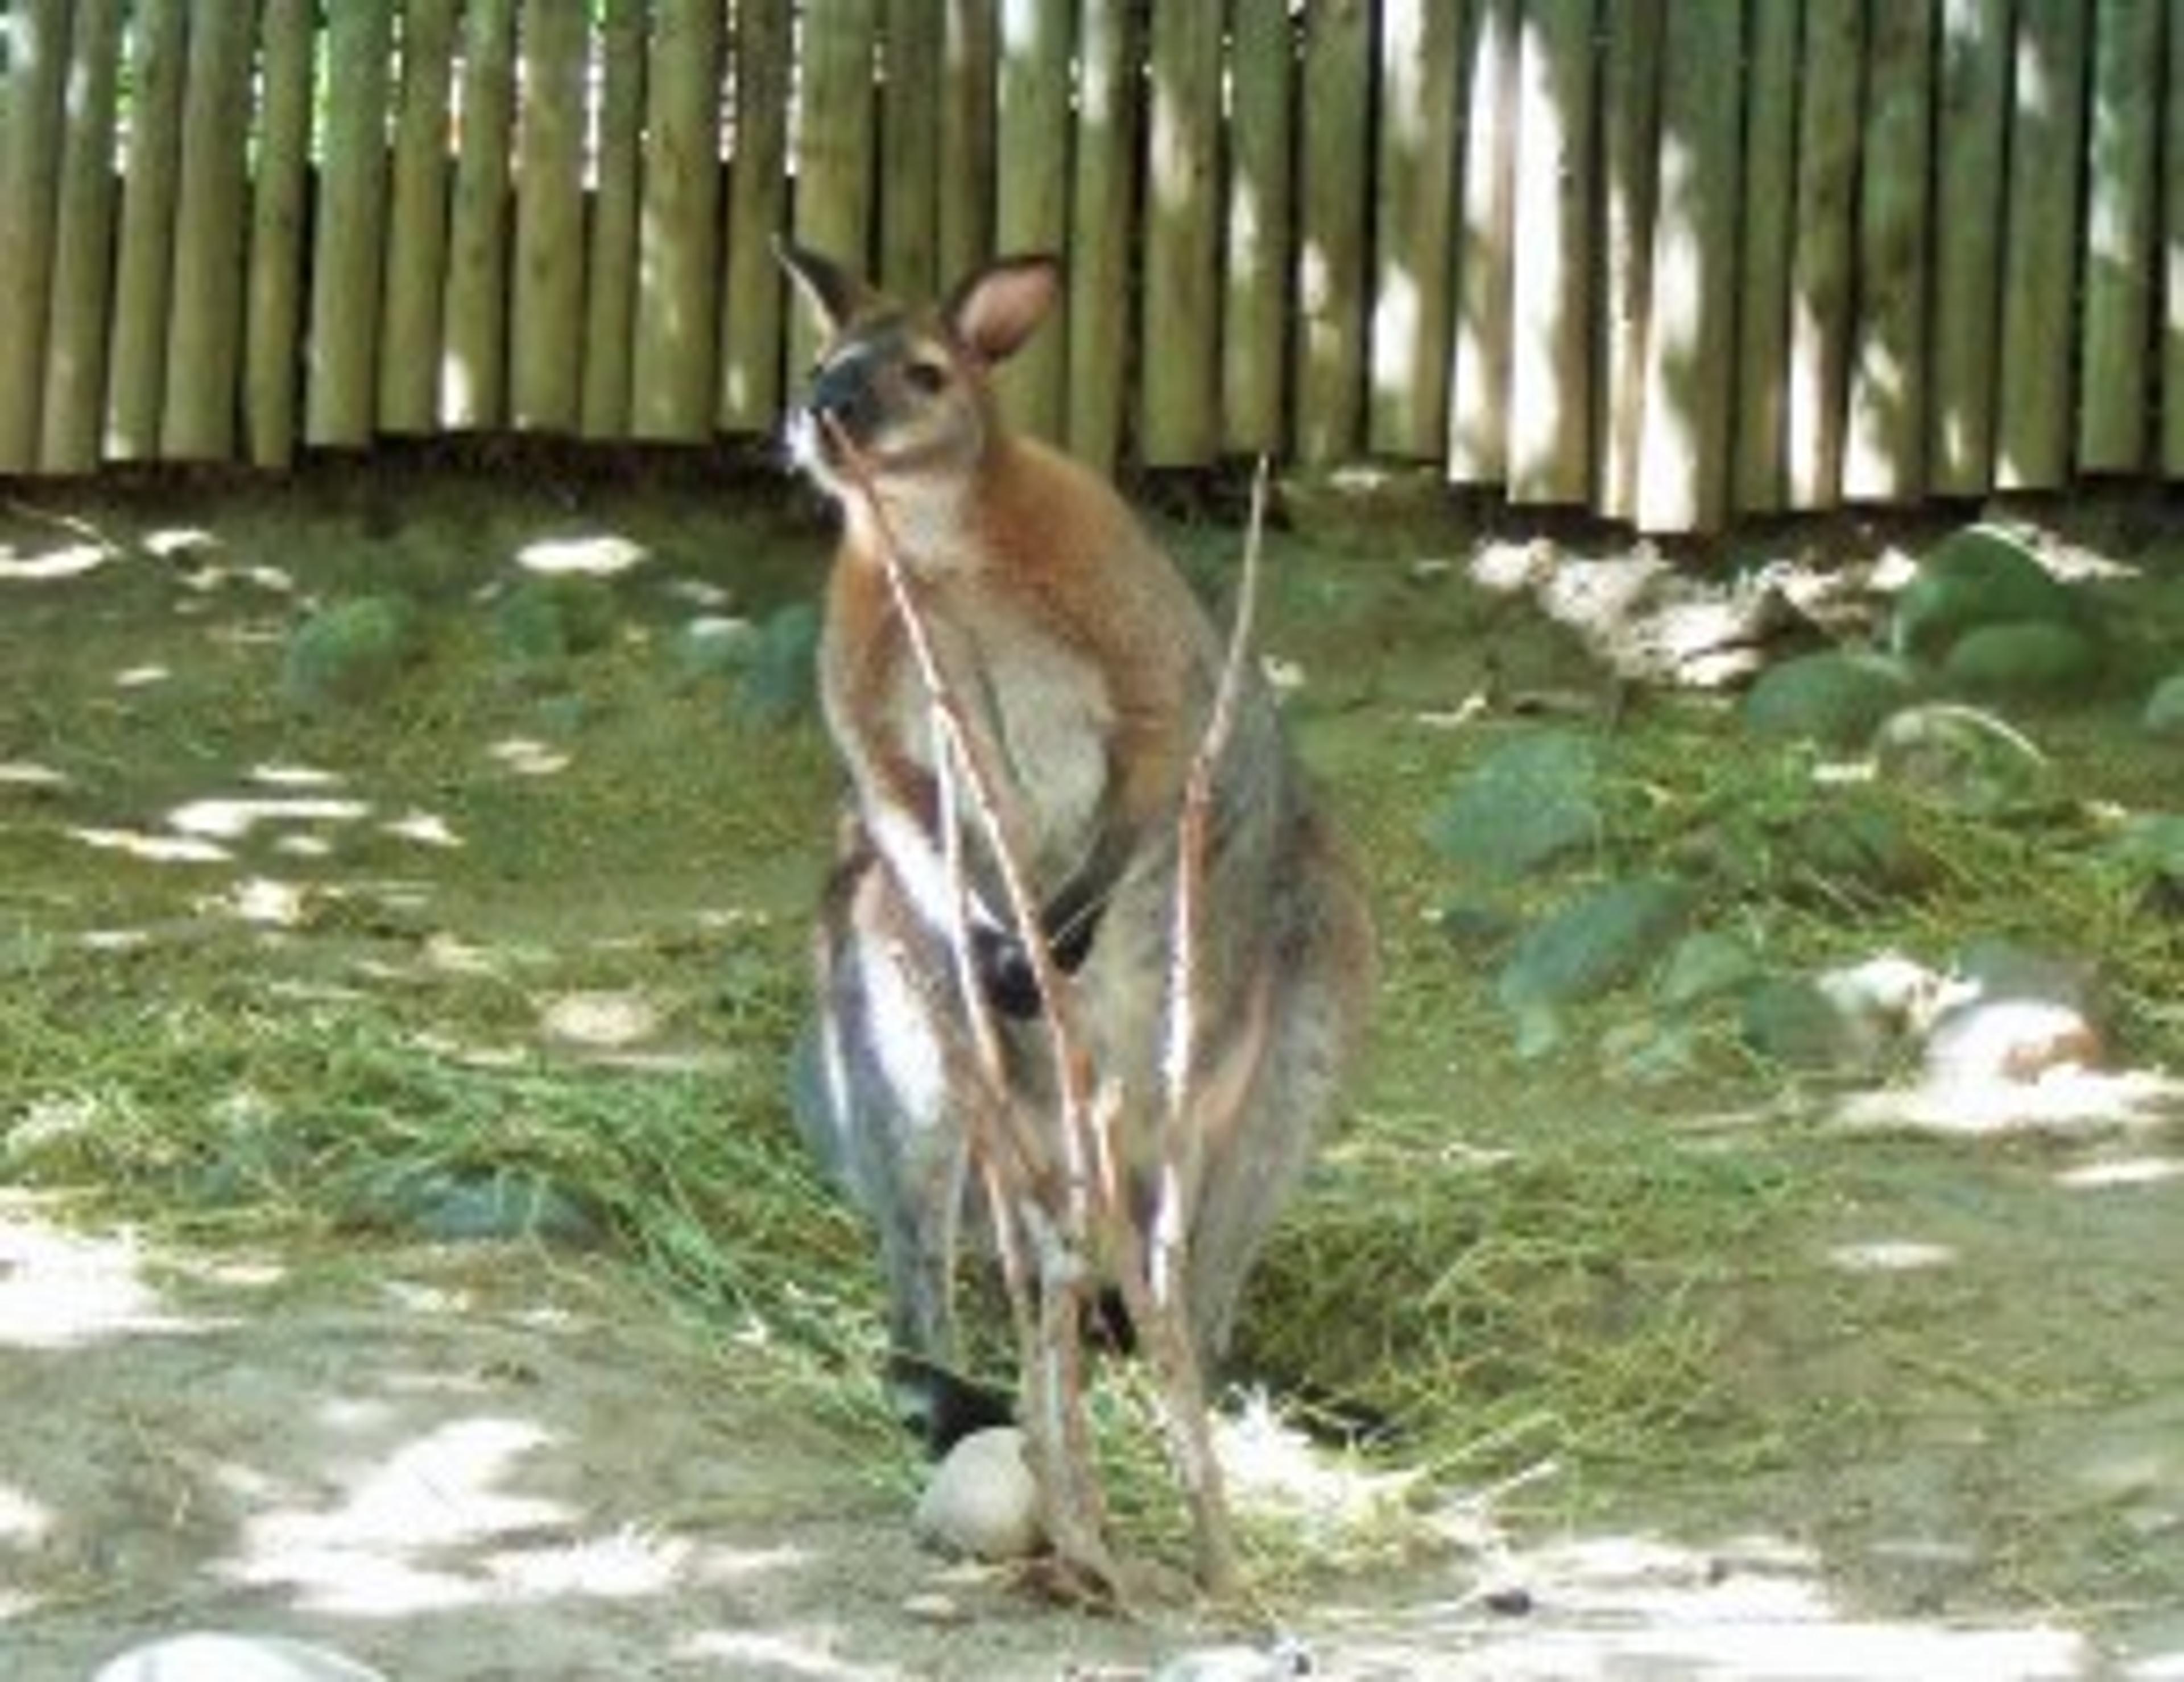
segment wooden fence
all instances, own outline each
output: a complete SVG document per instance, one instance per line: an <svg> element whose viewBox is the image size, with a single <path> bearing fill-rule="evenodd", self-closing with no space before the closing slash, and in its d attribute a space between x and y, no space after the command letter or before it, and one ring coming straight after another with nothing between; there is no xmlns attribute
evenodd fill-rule
<svg viewBox="0 0 2184 1682"><path fill-rule="evenodd" d="M86 473L110 460L241 459L278 469L303 448L357 448L386 435L512 429L674 443L768 429L807 348L767 252L776 230L867 263L890 287L928 292L996 248L1067 252L1067 312L1010 372L1006 400L1019 419L1095 460L1168 467L1268 449L1315 464L1368 455L1441 463L1452 483L1502 486L1516 503L1583 504L1652 530L1709 529L1741 513L2065 486L2082 473L2184 476L2184 3L2169 0L7 0L0 136L0 472Z"/></svg>

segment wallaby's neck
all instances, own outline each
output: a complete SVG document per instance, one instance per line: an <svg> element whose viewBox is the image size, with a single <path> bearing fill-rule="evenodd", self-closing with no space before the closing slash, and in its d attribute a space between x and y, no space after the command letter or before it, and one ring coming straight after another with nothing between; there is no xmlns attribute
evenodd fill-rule
<svg viewBox="0 0 2184 1682"><path fill-rule="evenodd" d="M889 539L913 572L932 576L978 568L988 561L988 540L1002 510L1017 499L1012 493L1031 454L1015 439L1005 434L994 436L972 466L922 471L913 469L888 472L872 485L880 507L877 514L865 493L853 487L844 499L847 541L852 550L878 564Z"/></svg>

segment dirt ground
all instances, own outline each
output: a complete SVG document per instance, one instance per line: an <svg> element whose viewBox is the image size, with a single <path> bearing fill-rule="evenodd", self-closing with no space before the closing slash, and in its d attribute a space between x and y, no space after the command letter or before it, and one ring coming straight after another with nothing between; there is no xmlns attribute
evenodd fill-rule
<svg viewBox="0 0 2184 1682"><path fill-rule="evenodd" d="M1364 835L1390 938L1390 1004L1361 1114L1442 1113L1463 1148L1516 1151L1666 1129L1689 1153L1763 1156L1785 1209L1703 1306L1722 1401L1657 1471L1563 1468L1548 1460L1502 1484L1439 1485L1402 1564L1289 1579L1251 1615L1087 1616L919 1551L905 1522L913 1468L784 1382L759 1329L675 1298L618 1246L443 1242L240 1196L161 1209L158 1111L200 1101L175 1075L236 1016L337 1018L360 1001L465 1068L529 1056L768 1091L774 1055L794 1000L832 777L811 723L753 726L671 652L692 615L763 610L811 587L825 539L783 493L663 483L553 484L436 467L328 471L294 486L172 482L14 506L0 552L0 980L12 994L0 1071L0 1679L74 1682L131 1642L195 1627L274 1632L325 1641L398 1678L1140 1678L1192 1650L1294 1635L1318 1674L1340 1678L2184 1678L2184 1351L2174 1300L2184 1260L2184 1105L2153 1058L2065 1124L1966 1140L1906 1127L1852 1133L1760 1083L1685 1081L1635 1096L1582 1044L1546 1063L1465 1053L1480 1011L1453 999L1418 820L1468 751L1448 721L1484 688L1604 705L1611 686L1570 638L1539 632L1524 606L1434 608L1416 593L1471 541L1407 527L1286 544L1268 651L1299 671L1301 744ZM426 671L398 704L303 708L280 693L283 648L309 603L390 587L414 594L434 627ZM606 537L642 557L608 670L510 649L493 607L526 552ZM238 1049L210 1102L231 1128L272 1077ZM275 1169L176 1153L174 1179ZM126 1138L131 1187L85 1189ZM1233 530L1184 527L1186 548L1234 553ZM92 1054L65 1037L97 1022L120 1047ZM40 1140L77 1128L70 1173Z"/></svg>
<svg viewBox="0 0 2184 1682"><path fill-rule="evenodd" d="M31 1198L0 1201L0 1342L9 1376L0 1418L0 1538L11 1567L0 1596L0 1652L16 1682L70 1682L131 1642L192 1628L276 1632L321 1640L402 1679L767 1678L1132 1678L1160 1657L1238 1640L1178 1614L1141 1624L1067 1612L917 1551L900 1501L813 1426L738 1393L733 1356L703 1353L616 1281L515 1252L384 1249L332 1260L225 1251L214 1258L55 1225ZM1649 1676L2032 1677L2092 1674L2083 1636L2058 1624L1877 1619L1846 1608L1804 1549L1747 1533L1700 1550L1650 1537L1593 1534L1508 1551L1482 1579L1478 1558L1341 1590L1296 1619L1319 1674L1351 1678ZM1493 1609L1493 1590L1520 1584L1534 1606L1522 1615Z"/></svg>

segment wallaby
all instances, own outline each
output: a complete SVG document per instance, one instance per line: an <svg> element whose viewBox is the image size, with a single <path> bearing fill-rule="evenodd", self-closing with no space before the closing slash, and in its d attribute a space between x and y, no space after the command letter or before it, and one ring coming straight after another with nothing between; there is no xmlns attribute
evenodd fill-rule
<svg viewBox="0 0 2184 1682"><path fill-rule="evenodd" d="M966 1099L979 1075L951 940L967 886L974 968L1003 1033L1012 1097L1047 1104L1056 1087L1039 999L983 835L967 813L945 838L931 705L886 580L887 543L915 582L942 669L972 719L1015 822L1020 857L1095 1078L1121 1095L1118 1134L1137 1211L1151 1208L1183 791L1208 722L1225 646L1190 588L1104 478L1002 424L988 376L1025 342L1056 301L1061 270L1045 256L1006 258L969 276L939 308L898 304L824 256L792 247L781 255L826 335L808 391L788 422L793 457L843 508L844 532L831 576L819 656L824 713L850 782L839 860L822 904L817 941L819 1031L799 1122L811 1145L878 1225L905 1408L940 1449L994 1411L952 1377L958 1359L950 1286L956 1228L976 1214L976 1179L966 1173ZM1299 779L1267 690L1254 677L1243 690L1212 785L1196 977L1201 1024L1190 1090L1197 1184L1186 1187L1188 1308L1207 1369L1225 1352L1245 1273L1307 1161L1318 1123L1362 1036L1376 966L1371 919L1347 858Z"/></svg>

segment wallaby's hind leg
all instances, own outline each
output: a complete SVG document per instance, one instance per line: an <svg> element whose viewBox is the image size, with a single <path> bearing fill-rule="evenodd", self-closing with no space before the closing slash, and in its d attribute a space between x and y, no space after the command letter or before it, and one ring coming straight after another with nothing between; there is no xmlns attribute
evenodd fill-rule
<svg viewBox="0 0 2184 1682"><path fill-rule="evenodd" d="M1239 1009L1231 1062L1209 1084L1199 1119L1207 1156L1190 1236L1189 1297L1201 1362L1209 1382L1228 1346L1245 1282L1260 1249L1305 1171L1340 1084L1359 1046L1377 967L1369 914L1359 887L1316 817L1306 817L1301 830L1295 881L1279 899L1284 911L1260 975L1259 997Z"/></svg>
<svg viewBox="0 0 2184 1682"><path fill-rule="evenodd" d="M966 1186L965 1137L956 1099L971 1078L948 1000L934 994L951 984L944 955L916 919L884 864L869 852L855 851L841 865L823 904L820 931L817 1101L799 1106L799 1124L811 1148L877 1226L889 1295L890 1378L899 1413L939 1453L968 1432L1010 1417L1008 1400L961 1378L950 1282Z"/></svg>

